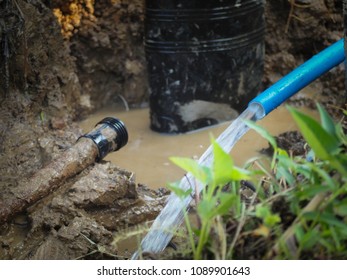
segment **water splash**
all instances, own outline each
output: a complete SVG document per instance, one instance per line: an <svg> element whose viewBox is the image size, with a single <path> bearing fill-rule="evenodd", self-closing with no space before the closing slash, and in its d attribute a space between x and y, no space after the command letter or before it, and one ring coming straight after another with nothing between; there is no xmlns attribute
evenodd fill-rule
<svg viewBox="0 0 347 280"><path fill-rule="evenodd" d="M184 219L184 212L181 210L187 208L191 202L193 195L189 196L182 200L172 192L169 197L165 206L152 225L148 233L141 242L141 248L142 252L147 252L158 253L164 250L178 228L182 223ZM263 117L264 113L263 107L257 103L253 103L219 135L216 141L227 153L229 153L238 140L249 130L248 126L243 122L244 119L256 121ZM192 188L192 181L194 185L200 194L204 186L200 182L196 181L189 172L186 176L181 179L179 186L182 190L187 190ZM212 166L213 160L212 146L210 146L199 159L198 163L208 167ZM137 251L132 257L132 259L137 259L139 254Z"/></svg>

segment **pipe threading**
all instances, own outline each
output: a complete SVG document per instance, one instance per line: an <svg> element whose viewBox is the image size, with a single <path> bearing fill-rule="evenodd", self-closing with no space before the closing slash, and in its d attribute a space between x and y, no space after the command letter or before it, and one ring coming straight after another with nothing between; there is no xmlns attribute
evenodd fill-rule
<svg viewBox="0 0 347 280"><path fill-rule="evenodd" d="M98 150L98 155L96 161L102 160L108 153L113 152L118 150L127 144L128 140L128 134L125 126L122 121L111 117L107 117L97 123L95 129L87 134L80 137L88 138L92 140L96 146Z"/></svg>
<svg viewBox="0 0 347 280"><path fill-rule="evenodd" d="M107 124L113 128L116 131L117 135L114 141L117 145L116 149L112 151L116 151L118 150L127 144L128 140L128 133L124 124L121 120L114 118L110 117L106 117L108 118L105 118L98 123L96 124Z"/></svg>

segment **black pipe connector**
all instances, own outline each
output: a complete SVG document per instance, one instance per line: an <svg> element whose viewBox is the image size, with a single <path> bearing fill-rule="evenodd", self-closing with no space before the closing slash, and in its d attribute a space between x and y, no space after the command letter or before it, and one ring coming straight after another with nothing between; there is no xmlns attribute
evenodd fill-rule
<svg viewBox="0 0 347 280"><path fill-rule="evenodd" d="M128 133L126 128L123 122L118 119L111 117L107 117L102 120L96 124L95 128L90 132L80 137L89 138L94 142L98 149L98 156L96 159L99 163L108 153L113 152L118 150L127 144L128 140Z"/></svg>

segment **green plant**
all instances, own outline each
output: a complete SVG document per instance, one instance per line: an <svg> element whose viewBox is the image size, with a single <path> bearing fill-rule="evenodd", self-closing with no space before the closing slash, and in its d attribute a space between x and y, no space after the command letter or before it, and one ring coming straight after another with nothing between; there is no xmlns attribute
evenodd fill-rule
<svg viewBox="0 0 347 280"><path fill-rule="evenodd" d="M212 141L214 160L212 167L200 166L194 159L173 157L169 159L187 172L189 172L198 180L207 187L203 189L201 198L197 205L197 212L199 219L200 229L193 229L186 217L186 222L193 252L195 259L201 259L204 246L208 243L212 225L215 225L215 229L219 227L219 217L225 215L231 211L235 217L239 217L242 209L240 197L238 192L241 180L249 179L250 172L235 166L232 159L219 145L214 139ZM193 191L182 191L175 185L170 184L169 188L179 196L184 198ZM224 192L222 187L229 183L231 184L231 192ZM196 247L193 237L194 232L198 237L198 241ZM224 235L220 232L223 229L219 228L219 235Z"/></svg>
<svg viewBox="0 0 347 280"><path fill-rule="evenodd" d="M332 256L346 256L347 244L347 210L347 158L345 153L346 145L346 136L343 131L341 123L335 124L333 120L323 107L318 104L317 107L320 114L321 123L293 108L288 107L303 136L312 150L306 155L294 158L289 156L288 153L278 148L271 137L254 124L248 124L266 138L273 147L274 151L271 167L273 176L276 180L271 181L272 188L284 196L288 205L288 213L295 218L290 225L282 225L282 229L277 234L274 244L267 257L301 258L306 256L330 258ZM289 188L290 192L283 192Z"/></svg>
<svg viewBox="0 0 347 280"><path fill-rule="evenodd" d="M288 240L295 237L297 247L294 253L292 249L291 257L299 258L310 250L314 250L313 254L319 253L325 257L336 256L346 256L347 244L347 210L347 177L346 136L343 131L341 123L335 124L333 120L323 107L318 104L317 106L320 114L321 123L291 107L288 108L297 124L303 136L312 150L310 156L293 162L291 166L286 165L297 178L301 178L296 183L296 187L291 193L288 199L292 212L296 215L296 219L284 234L278 244L281 243L288 247ZM283 165L286 161L279 157L279 162Z"/></svg>
<svg viewBox="0 0 347 280"><path fill-rule="evenodd" d="M286 151L279 148L274 137L258 125L248 121L247 124L267 140L273 148L274 152L269 164L258 158L250 160L243 170L235 166L231 158L216 142L212 141L214 160L212 167L201 166L192 159L172 158L173 162L191 174L202 183L207 186L203 191L196 208L199 219L199 227L195 230L186 214L186 221L190 242L195 260L203 257L203 249L207 248L218 258L228 258L240 256L238 249L247 240L252 240L248 246L249 257L274 258L347 258L347 158L346 154L347 138L340 123L335 124L332 118L321 105L317 105L321 120L321 123L291 107L288 107L302 134L311 149L304 155L293 157ZM251 180L257 186L251 203L246 204L240 197L240 180ZM173 185L172 190L182 197L191 196L191 191L183 192ZM230 231L226 231L226 223L238 224ZM255 247L252 242L258 245L257 253L253 252ZM225 185L229 186L225 192Z"/></svg>

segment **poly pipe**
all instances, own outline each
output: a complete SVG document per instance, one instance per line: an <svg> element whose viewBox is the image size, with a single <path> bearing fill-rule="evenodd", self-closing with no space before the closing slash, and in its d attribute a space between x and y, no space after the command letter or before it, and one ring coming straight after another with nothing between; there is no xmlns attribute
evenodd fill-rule
<svg viewBox="0 0 347 280"><path fill-rule="evenodd" d="M344 50L344 40L342 39L322 51L285 76L273 85L267 89L251 101L248 105L257 104L263 108L263 112L258 118L262 118L280 105L289 98L323 74L344 61L345 57Z"/></svg>

